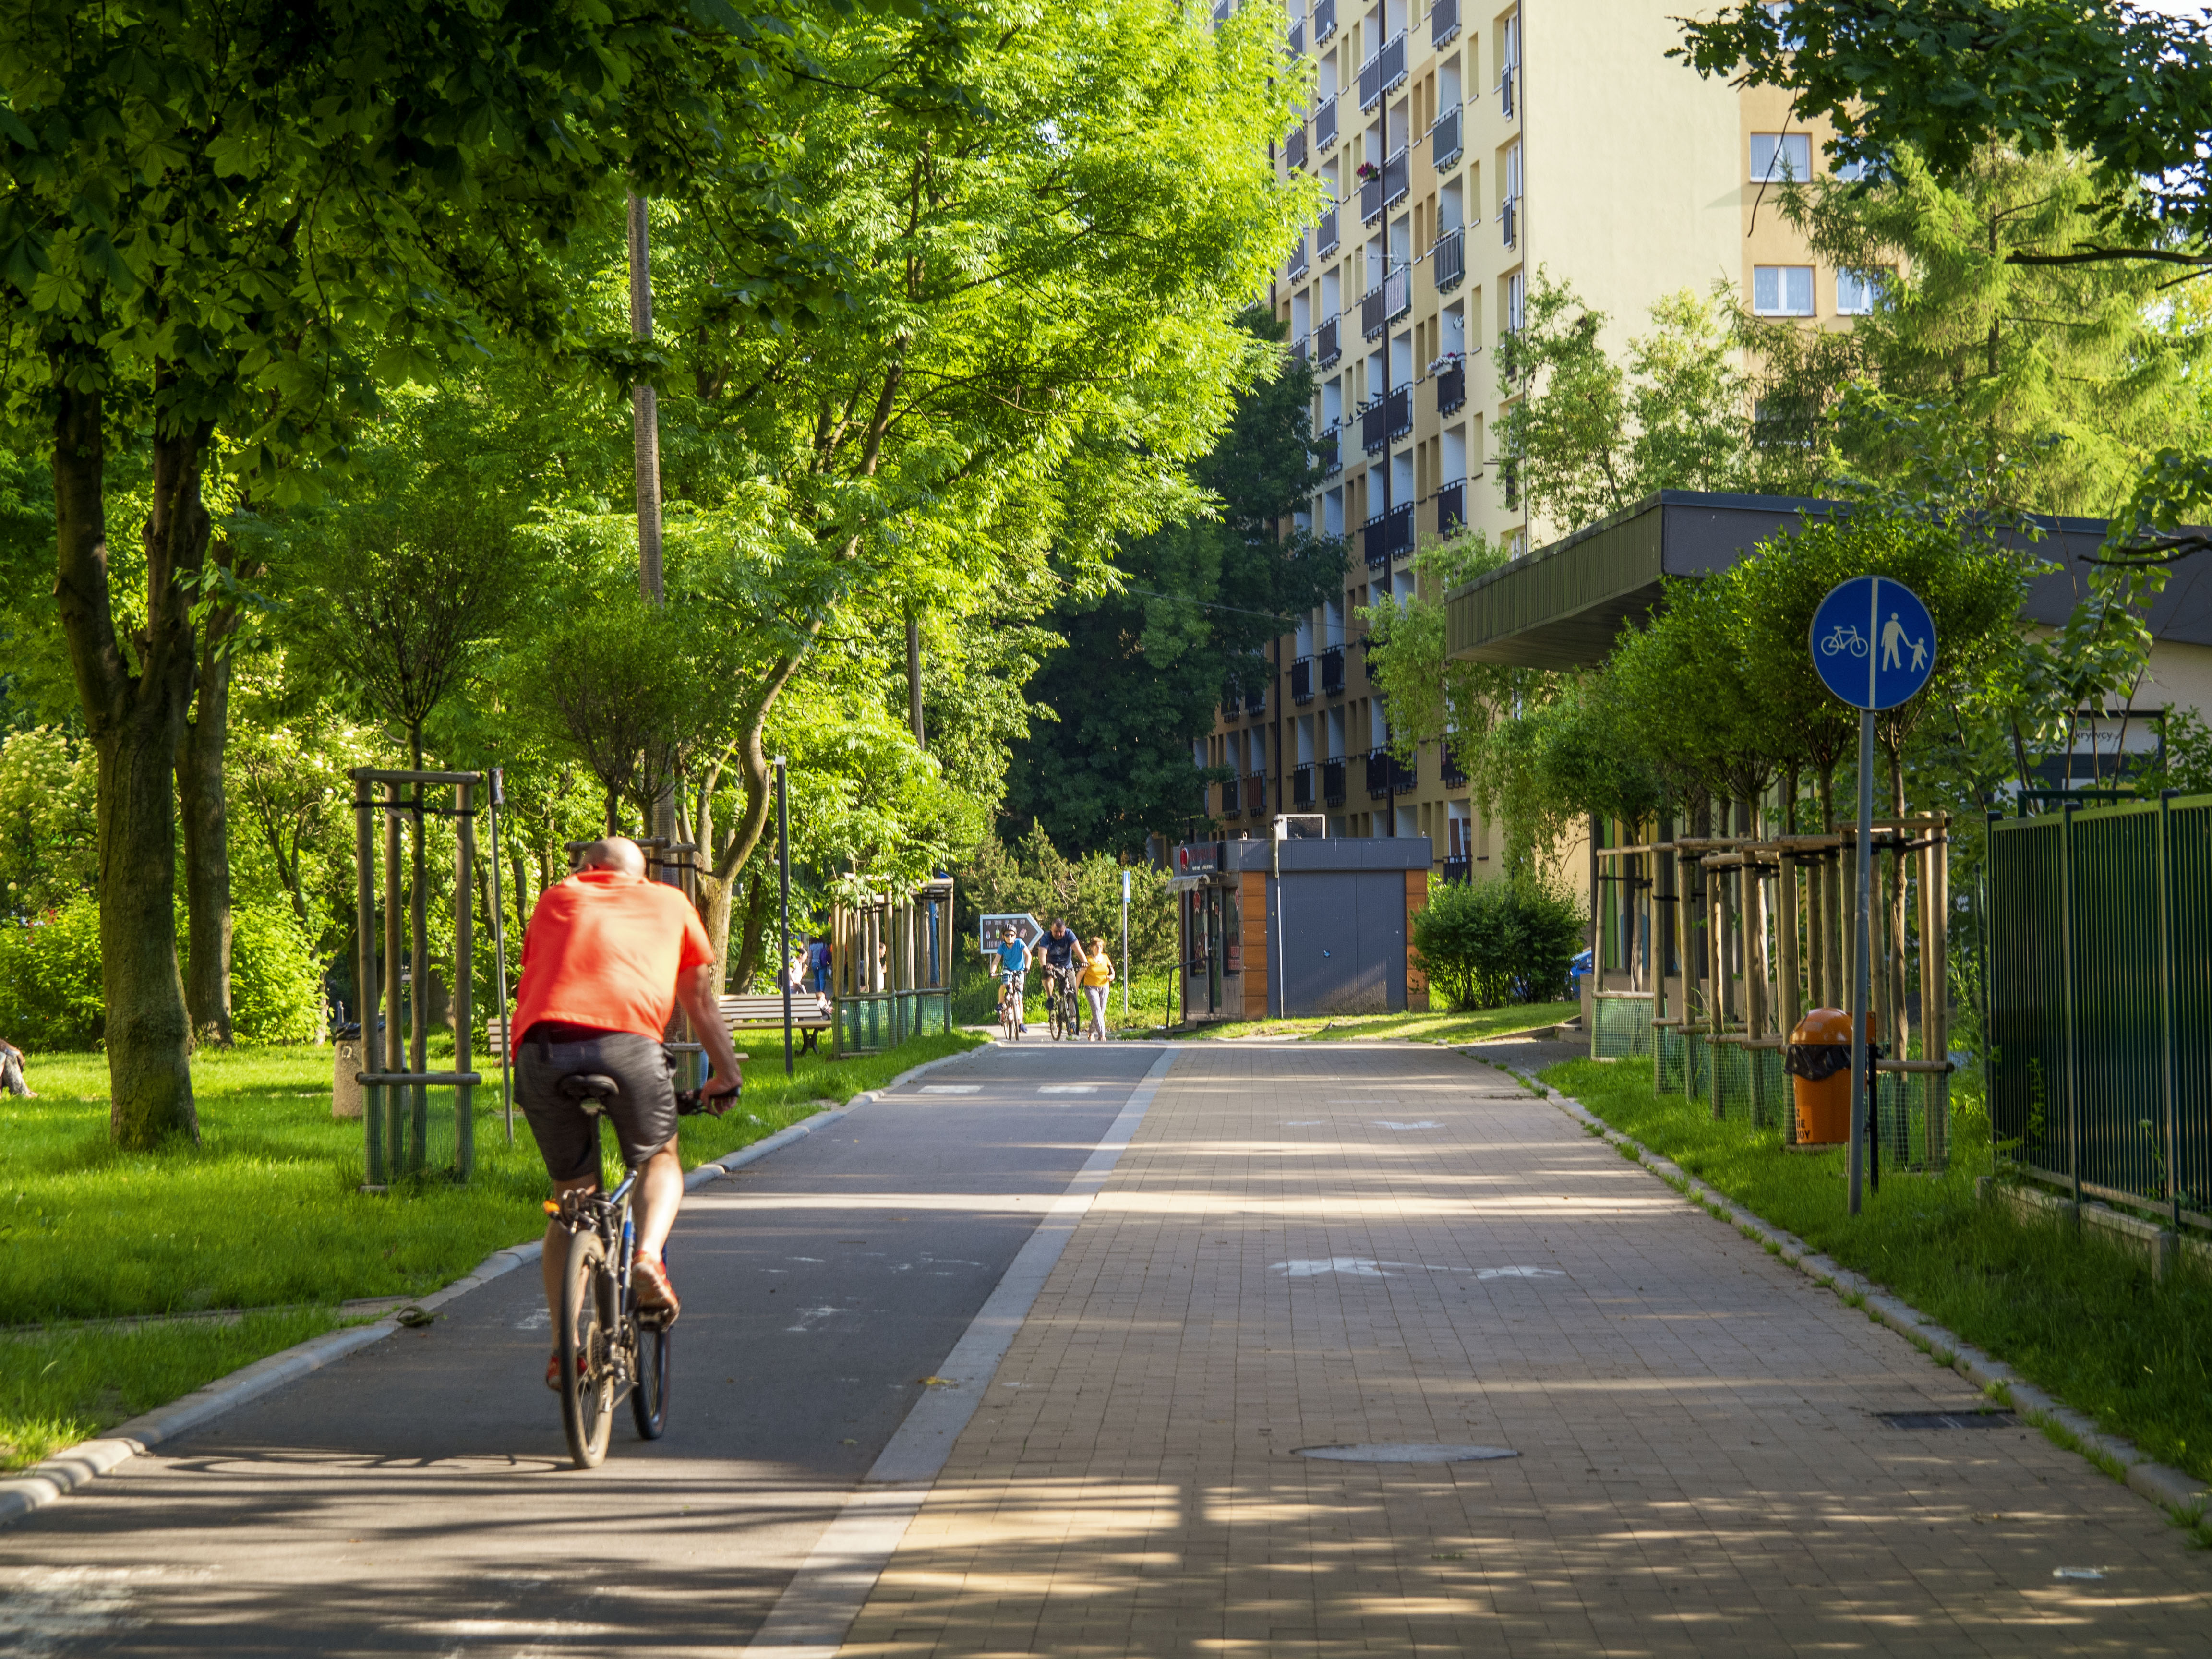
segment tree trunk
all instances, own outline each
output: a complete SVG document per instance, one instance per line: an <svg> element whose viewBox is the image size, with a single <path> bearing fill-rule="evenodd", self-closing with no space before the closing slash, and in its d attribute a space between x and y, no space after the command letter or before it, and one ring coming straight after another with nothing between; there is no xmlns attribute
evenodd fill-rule
<svg viewBox="0 0 2212 1659"><path fill-rule="evenodd" d="M78 390L64 380L55 413L53 467L57 506L57 602L97 765L98 873L112 1139L125 1148L146 1149L178 1133L198 1138L188 1057L189 1028L174 942L176 758L196 670L189 596L178 575L199 569L211 527L198 488L207 428L157 435L153 447L152 501L143 535L147 562L147 621L135 647L136 672L115 633L104 508L104 401L99 392Z"/></svg>
<svg viewBox="0 0 2212 1659"><path fill-rule="evenodd" d="M239 622L236 605L218 600L210 610L201 648L196 712L185 724L177 751L176 776L183 830L188 925L185 998L194 1041L222 1048L232 1047L231 972L233 935L232 898L223 775L231 668L229 645ZM216 562L229 569L232 550L224 543L216 548ZM294 906L303 922L308 915L300 893L292 890Z"/></svg>
<svg viewBox="0 0 2212 1659"><path fill-rule="evenodd" d="M768 886L764 875L756 867L750 886L747 906L740 943L738 959L732 981L736 993L742 994L750 989L759 968L767 908Z"/></svg>

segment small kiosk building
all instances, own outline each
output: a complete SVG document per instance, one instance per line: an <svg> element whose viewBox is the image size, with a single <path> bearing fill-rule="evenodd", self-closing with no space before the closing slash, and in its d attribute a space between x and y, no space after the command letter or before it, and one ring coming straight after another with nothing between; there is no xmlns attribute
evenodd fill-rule
<svg viewBox="0 0 2212 1659"><path fill-rule="evenodd" d="M1421 1010L1427 1006L1426 982L1408 957L1410 917L1425 904L1433 853L1428 837L1334 839L1285 837L1279 836L1184 843L1170 853L1170 886L1177 896L1183 1019L1189 1023Z"/></svg>

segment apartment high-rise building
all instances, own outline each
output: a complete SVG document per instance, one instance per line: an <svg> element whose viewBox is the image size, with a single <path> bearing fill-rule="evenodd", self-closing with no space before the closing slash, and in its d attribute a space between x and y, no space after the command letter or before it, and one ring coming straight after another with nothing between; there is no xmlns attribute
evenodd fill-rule
<svg viewBox="0 0 2212 1659"><path fill-rule="evenodd" d="M1498 430L1515 391L1497 373L1498 340L1522 324L1528 286L1540 269L1607 317L1609 349L1649 328L1649 307L1671 292L1731 284L1753 310L1832 325L1869 307L1866 281L1818 264L1778 211L1778 184L1824 167L1825 131L1790 125L1785 94L1705 81L1666 54L1680 40L1669 8L1650 0L1525 0L1498 9L1478 0L1390 0L1351 10L1340 0L1287 0L1289 49L1316 64L1312 107L1280 150L1280 166L1323 179L1332 204L1277 275L1273 304L1316 375L1314 425L1328 473L1300 522L1349 538L1353 552L1343 592L1277 641L1272 685L1241 688L1193 759L1239 772L1208 799L1233 835L1279 811L1326 812L1335 836L1427 835L1447 877L1480 877L1500 856L1450 756L1428 744L1411 767L1388 757L1389 714L1367 682L1358 611L1415 580L1408 562L1420 540L1468 523L1527 551L1568 527L1534 522L1498 455Z"/></svg>

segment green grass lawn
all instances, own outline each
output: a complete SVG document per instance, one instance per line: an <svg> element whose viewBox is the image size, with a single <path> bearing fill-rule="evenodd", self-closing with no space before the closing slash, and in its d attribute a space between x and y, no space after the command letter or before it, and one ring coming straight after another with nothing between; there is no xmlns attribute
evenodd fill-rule
<svg viewBox="0 0 2212 1659"><path fill-rule="evenodd" d="M1990 1170L1984 1120L1962 1111L1951 1170L1940 1176L1884 1173L1880 1194L1866 1194L1860 1218L1846 1216L1844 1153L1785 1153L1779 1132L1713 1121L1705 1103L1655 1095L1649 1062L1573 1061L1545 1070L1541 1079L1750 1210L1875 1281L2160 1461L2212 1480L2212 1273L2186 1270L2157 1284L2146 1262L2101 1241L1976 1202L1972 1178Z"/></svg>
<svg viewBox="0 0 2212 1659"><path fill-rule="evenodd" d="M1179 1036L1203 1038L1268 1036L1292 1036L1328 1041L1400 1039L1448 1043L1474 1042L1575 1018L1580 1005L1571 1002L1523 1005L1462 1012L1421 1012L1370 1016L1349 1016L1220 1023L1178 1032Z"/></svg>
<svg viewBox="0 0 2212 1659"><path fill-rule="evenodd" d="M539 1237L549 1182L520 1114L514 1146L507 1145L496 1087L479 1091L475 1120L477 1174L465 1187L435 1179L388 1195L362 1194L362 1126L330 1117L332 1050L302 1047L202 1053L192 1062L203 1139L144 1153L118 1152L107 1143L106 1061L102 1054L33 1055L27 1069L40 1099L0 1098L0 1327L53 1326L44 1332L0 1332L0 1461L20 1464L332 1325L335 1304L356 1297L420 1295L459 1278L492 1250ZM975 1039L957 1034L915 1040L887 1054L834 1062L802 1056L791 1079L754 1039L743 1105L722 1119L685 1118L679 1143L687 1168L724 1155L809 1115L820 1101L842 1102L913 1065L973 1046ZM67 1322L230 1308L292 1310L230 1325L182 1321L133 1328L70 1326ZM451 1095L433 1091L433 1112Z"/></svg>

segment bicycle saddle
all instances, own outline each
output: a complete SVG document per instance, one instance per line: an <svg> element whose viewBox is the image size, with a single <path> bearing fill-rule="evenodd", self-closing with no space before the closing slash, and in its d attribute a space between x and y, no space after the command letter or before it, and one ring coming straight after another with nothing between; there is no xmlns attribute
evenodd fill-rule
<svg viewBox="0 0 2212 1659"><path fill-rule="evenodd" d="M620 1091L620 1086L615 1079L605 1075L579 1073L562 1077L556 1086L565 1098L594 1111L611 1101Z"/></svg>

